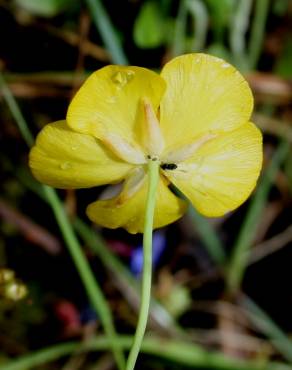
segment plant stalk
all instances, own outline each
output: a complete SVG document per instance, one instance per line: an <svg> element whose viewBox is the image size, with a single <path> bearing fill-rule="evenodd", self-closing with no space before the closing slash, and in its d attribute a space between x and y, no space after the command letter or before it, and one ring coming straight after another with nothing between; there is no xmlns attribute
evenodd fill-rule
<svg viewBox="0 0 292 370"><path fill-rule="evenodd" d="M148 163L149 186L145 214L145 218L143 240L143 262L142 285L142 289L141 304L137 326L132 347L127 361L126 370L133 370L143 341L144 334L146 329L150 304L151 296L152 268L152 243L153 225L156 197L156 193L159 177L159 171L160 161L150 160Z"/></svg>

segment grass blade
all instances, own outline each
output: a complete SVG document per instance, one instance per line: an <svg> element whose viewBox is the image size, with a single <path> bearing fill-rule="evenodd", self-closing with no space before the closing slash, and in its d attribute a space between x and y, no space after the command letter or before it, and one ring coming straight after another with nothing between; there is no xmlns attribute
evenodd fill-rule
<svg viewBox="0 0 292 370"><path fill-rule="evenodd" d="M207 9L203 1L197 0L187 0L186 5L189 12L193 18L194 26L194 39L192 49L191 51L194 52L202 51L205 46L208 28L208 14Z"/></svg>
<svg viewBox="0 0 292 370"><path fill-rule="evenodd" d="M175 26L173 42L172 47L172 55L173 57L181 54L185 51L185 37L186 31L187 15L186 0L181 0L179 4L178 14L175 21Z"/></svg>
<svg viewBox="0 0 292 370"><path fill-rule="evenodd" d="M234 63L241 71L245 71L249 69L246 51L245 39L245 35L248 28L250 15L252 4L252 0L240 0L235 2L236 8L233 15L230 27L230 46L232 53Z"/></svg>
<svg viewBox="0 0 292 370"><path fill-rule="evenodd" d="M269 338L271 342L278 351L292 364L292 342L286 335L278 325L270 318L268 314L261 309L255 302L245 295L242 300L242 305L247 309L247 313L250 319L261 331L263 333Z"/></svg>
<svg viewBox="0 0 292 370"><path fill-rule="evenodd" d="M153 335L145 338L142 344L141 352L177 364L180 368L185 367L194 369L231 370L291 370L291 367L283 364L275 363L261 364L253 362L244 362L240 360L230 359L220 353L216 352L206 351L196 344L160 338ZM72 353L82 353L92 351L106 351L109 347L109 343L107 337L98 337L82 344L79 342L69 342L48 347L23 356L0 366L0 370L28 370L58 359ZM126 350L130 348L133 338L130 336L119 336L117 339L119 345Z"/></svg>
<svg viewBox="0 0 292 370"><path fill-rule="evenodd" d="M225 262L225 258L226 258L224 249L223 245L221 241L217 235L216 232L207 219L199 214L193 207L190 207L189 210L190 217L192 218L193 222L196 227L196 230L205 246L209 254L213 260L218 266L222 266Z"/></svg>
<svg viewBox="0 0 292 370"><path fill-rule="evenodd" d="M252 24L248 51L249 65L251 69L257 68L256 67L261 53L264 36L266 21L268 14L270 0L256 0L255 5L255 13Z"/></svg>
<svg viewBox="0 0 292 370"><path fill-rule="evenodd" d="M47 186L43 185L43 192L52 210L61 232L69 252L81 279L88 297L101 320L105 331L109 338L113 354L120 370L123 370L125 361L123 353L116 343L116 334L110 308L96 279L83 252L80 244L75 234L62 203L55 190ZM11 112L22 135L28 146L32 145L34 141L28 125L20 110L16 101L5 82L3 77L0 73L0 83L3 90L5 91L4 98Z"/></svg>
<svg viewBox="0 0 292 370"><path fill-rule="evenodd" d="M249 254L248 252L255 235L257 227L271 188L278 170L288 153L289 145L286 140L280 143L268 167L263 175L256 192L251 202L237 239L234 245L230 263L227 272L227 284L229 292L236 292L240 285L248 262Z"/></svg>
<svg viewBox="0 0 292 370"><path fill-rule="evenodd" d="M104 43L104 44L111 56L113 63L117 64L124 65L128 64L128 60L124 52L120 41L117 36L116 32L104 7L100 0L85 0L89 9L91 15L95 25L99 32Z"/></svg>

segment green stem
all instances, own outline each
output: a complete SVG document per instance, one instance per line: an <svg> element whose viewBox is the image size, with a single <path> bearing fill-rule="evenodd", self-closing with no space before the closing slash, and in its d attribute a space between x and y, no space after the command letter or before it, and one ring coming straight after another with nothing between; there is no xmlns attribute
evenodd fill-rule
<svg viewBox="0 0 292 370"><path fill-rule="evenodd" d="M63 236L71 256L74 262L89 298L94 308L99 316L105 331L109 338L114 356L120 370L123 370L125 366L125 362L123 352L116 342L116 334L110 309L100 287L97 282L82 251L81 247L77 239L70 222L55 190L47 186L43 186L44 193L54 214ZM4 98L17 124L20 131L28 145L31 146L34 142L33 137L13 95L6 84L2 75L0 73L0 86L2 89Z"/></svg>
<svg viewBox="0 0 292 370"><path fill-rule="evenodd" d="M270 0L257 0L256 2L255 13L252 24L251 31L249 46L249 65L251 69L257 68L256 67L261 53L263 41L266 22L269 6Z"/></svg>
<svg viewBox="0 0 292 370"><path fill-rule="evenodd" d="M79 218L75 218L73 225L75 231L80 238L99 259L106 268L113 276L120 293L136 308L136 301L139 305L140 299L140 289L137 281L129 271L123 264L110 250L106 244L105 240L88 225ZM151 299L151 308L150 315L152 320L161 328L165 331L174 335L182 334L183 330L176 322L173 316L153 297ZM44 201L48 203L48 199L44 193L44 187L33 178L28 172L26 168L20 169L15 173L14 167L9 165L9 171L13 173L26 188L29 189L37 195Z"/></svg>
<svg viewBox="0 0 292 370"><path fill-rule="evenodd" d="M55 191L51 187L44 186L44 191L52 209L70 253L71 256L78 271L92 305L99 316L104 327L106 333L111 341L113 353L120 370L123 370L125 366L124 356L116 341L116 335L109 307L103 294L101 289L97 283L94 274L90 268L78 241L74 233L71 225L66 214L62 204L59 199Z"/></svg>
<svg viewBox="0 0 292 370"><path fill-rule="evenodd" d="M250 298L244 295L241 300L242 306L247 309L247 314L250 320L254 323L256 327L260 329L262 333L266 335L277 350L292 364L292 341L275 322L271 319L267 313Z"/></svg>
<svg viewBox="0 0 292 370"><path fill-rule="evenodd" d="M33 145L34 141L33 135L32 135L24 118L10 90L5 81L1 72L0 73L0 87L2 91L3 96L10 111L14 119L17 123L20 132L22 136L26 143L29 147Z"/></svg>
<svg viewBox="0 0 292 370"><path fill-rule="evenodd" d="M220 267L224 266L226 260L226 256L223 245L220 239L215 230L207 219L199 214L194 207L190 206L189 209L189 214L195 226L196 230L213 261Z"/></svg>
<svg viewBox="0 0 292 370"><path fill-rule="evenodd" d="M207 351L198 346L194 343L188 343L181 341L151 336L144 338L141 348L141 352L148 354L178 365L178 368L186 367L196 369L206 368L216 370L289 370L292 366L283 364L270 362L271 363L261 363L257 361L244 361L237 359L228 358L220 352ZM110 345L108 338L104 337L99 337L83 343L77 342L71 342L63 343L48 347L23 356L0 365L0 370L25 370L38 368L42 365L73 353L85 353L91 351L104 351L109 349ZM126 350L130 348L133 338L129 336L118 336L117 339L119 346Z"/></svg>
<svg viewBox="0 0 292 370"><path fill-rule="evenodd" d="M246 52L245 37L246 32L248 28L249 24L250 13L252 5L252 0L240 0L235 3L236 8L234 10L230 30L230 45L235 65L242 71L246 71L250 69L249 68Z"/></svg>
<svg viewBox="0 0 292 370"><path fill-rule="evenodd" d="M175 25L173 41L172 48L172 56L176 56L182 54L185 50L185 37L186 29L187 17L186 0L181 0L179 4L178 14L176 18Z"/></svg>
<svg viewBox="0 0 292 370"><path fill-rule="evenodd" d="M156 198L156 193L159 176L159 161L149 160L148 167L149 185L148 192L145 215L145 219L143 241L143 264L142 287L141 305L140 309L138 322L132 348L131 348L127 362L126 370L133 370L142 344L144 335L146 328L148 316L151 297L152 266L152 241L153 223Z"/></svg>
<svg viewBox="0 0 292 370"><path fill-rule="evenodd" d="M136 308L140 303L140 288L137 281L129 271L123 264L110 250L100 235L95 232L81 220L77 218L74 221L73 225L77 233L95 255L96 254L100 260L113 276L122 295ZM165 308L153 296L151 299L151 310L149 315L154 322L161 328L169 333L171 333L176 336L183 333L182 328L177 324L175 320Z"/></svg>
<svg viewBox="0 0 292 370"><path fill-rule="evenodd" d="M245 270L247 266L249 255L249 251L256 232L260 217L266 203L269 192L274 181L274 179L280 166L283 162L287 155L289 149L289 145L284 139L279 145L268 167L263 175L256 192L251 202L246 216L241 228L233 249L229 266L227 269L227 286L229 293L235 293L239 288L241 284Z"/></svg>
<svg viewBox="0 0 292 370"><path fill-rule="evenodd" d="M205 47L208 28L208 14L206 6L203 1L195 0L186 0L186 6L193 19L194 25L194 39L192 47L191 52L198 52L204 49Z"/></svg>

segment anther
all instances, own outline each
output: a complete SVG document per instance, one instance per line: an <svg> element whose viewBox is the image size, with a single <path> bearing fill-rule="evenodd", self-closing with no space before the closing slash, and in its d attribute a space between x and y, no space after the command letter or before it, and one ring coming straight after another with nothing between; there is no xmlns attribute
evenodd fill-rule
<svg viewBox="0 0 292 370"><path fill-rule="evenodd" d="M145 157L149 160L153 161L157 161L158 159L158 157L156 156L148 155Z"/></svg>

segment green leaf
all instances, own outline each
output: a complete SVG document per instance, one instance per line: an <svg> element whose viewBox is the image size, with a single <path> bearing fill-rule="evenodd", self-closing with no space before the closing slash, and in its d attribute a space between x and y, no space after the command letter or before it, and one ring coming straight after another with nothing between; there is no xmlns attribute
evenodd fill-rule
<svg viewBox="0 0 292 370"><path fill-rule="evenodd" d="M164 20L159 7L157 3L153 1L146 1L142 6L134 25L134 29L133 34L134 40L137 46L141 48L155 48L160 46L164 43L165 39L165 33Z"/></svg>
<svg viewBox="0 0 292 370"><path fill-rule="evenodd" d="M27 11L35 15L45 17L51 17L55 16L71 7L73 3L75 8L76 2L77 1L73 2L70 0L15 0L16 4L18 5ZM79 2L78 0L77 3Z"/></svg>

